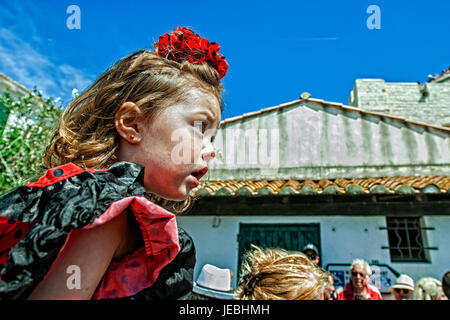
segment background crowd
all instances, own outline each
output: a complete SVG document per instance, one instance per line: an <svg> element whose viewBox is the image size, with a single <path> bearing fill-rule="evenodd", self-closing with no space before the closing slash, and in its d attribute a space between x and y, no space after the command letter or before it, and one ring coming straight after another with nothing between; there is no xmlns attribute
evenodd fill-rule
<svg viewBox="0 0 450 320"><path fill-rule="evenodd" d="M304 247L303 252L295 252L272 248L262 249L256 246L246 253L243 260L238 286L236 290L231 289L232 273L230 269L223 269L207 264L203 267L197 280L194 284L192 299L211 299L266 300L384 300L378 288L370 283L372 272L370 265L364 259L355 259L350 266L350 278L344 287L334 287L335 275L319 266L320 258L317 248L313 244L309 244ZM408 274L401 274L390 288L394 300L447 300L450 296L450 270L439 279L431 277L424 277L415 282Z"/></svg>

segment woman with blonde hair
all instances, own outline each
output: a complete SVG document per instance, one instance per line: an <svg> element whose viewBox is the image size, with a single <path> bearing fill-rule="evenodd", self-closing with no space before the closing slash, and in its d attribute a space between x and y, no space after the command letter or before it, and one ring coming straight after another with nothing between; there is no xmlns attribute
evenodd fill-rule
<svg viewBox="0 0 450 320"><path fill-rule="evenodd" d="M430 277L425 277L420 279L417 284L415 290L413 294L413 300L447 300L442 288L442 285L440 281L434 278Z"/></svg>
<svg viewBox="0 0 450 320"><path fill-rule="evenodd" d="M313 264L305 254L298 252L289 252L285 250L272 248L262 249L256 246L252 245L252 250L245 254L241 269L241 278L236 293L237 299L244 300L324 300L324 285L327 281L327 274L320 268Z"/></svg>

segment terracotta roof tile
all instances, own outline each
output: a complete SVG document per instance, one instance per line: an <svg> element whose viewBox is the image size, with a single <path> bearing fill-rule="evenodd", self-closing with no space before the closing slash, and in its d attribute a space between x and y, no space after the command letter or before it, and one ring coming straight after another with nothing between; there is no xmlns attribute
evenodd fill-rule
<svg viewBox="0 0 450 320"><path fill-rule="evenodd" d="M433 193L435 189L442 193L450 193L450 176L423 176L415 177L403 176L401 177L357 178L349 179L340 178L333 180L324 179L320 180L314 180L310 179L306 180L259 180L255 181L251 180L211 181L201 181L199 186L191 192L199 196L214 195L228 196L239 195L267 195L290 194L315 194L328 193L354 194L363 193L367 194L374 193L420 193L425 191Z"/></svg>

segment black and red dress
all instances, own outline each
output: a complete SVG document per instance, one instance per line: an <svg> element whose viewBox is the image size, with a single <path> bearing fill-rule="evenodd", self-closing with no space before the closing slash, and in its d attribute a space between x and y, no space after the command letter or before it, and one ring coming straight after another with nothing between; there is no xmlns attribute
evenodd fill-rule
<svg viewBox="0 0 450 320"><path fill-rule="evenodd" d="M73 230L94 228L109 221L122 214L132 213L139 225L145 245L119 260L112 260L92 298L97 299L123 298L168 299L177 299L189 294L192 288L193 269L195 264L195 248L189 235L183 230L177 227L175 215L146 199L143 183L144 167L130 162L118 162L107 169L95 170L87 170L70 163L50 169L36 181L9 191L0 197L0 299L25 299L48 272L53 262L66 244L68 237Z"/></svg>

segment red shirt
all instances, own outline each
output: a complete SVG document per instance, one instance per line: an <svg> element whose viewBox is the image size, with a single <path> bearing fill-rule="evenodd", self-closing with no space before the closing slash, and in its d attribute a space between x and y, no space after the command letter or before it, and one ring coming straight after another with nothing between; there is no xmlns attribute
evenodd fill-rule
<svg viewBox="0 0 450 320"><path fill-rule="evenodd" d="M347 283L346 288L345 290L338 293L337 296L337 300L354 300L354 293L350 283ZM367 300L382 300L380 293L374 290L372 290L370 286L366 285Z"/></svg>

